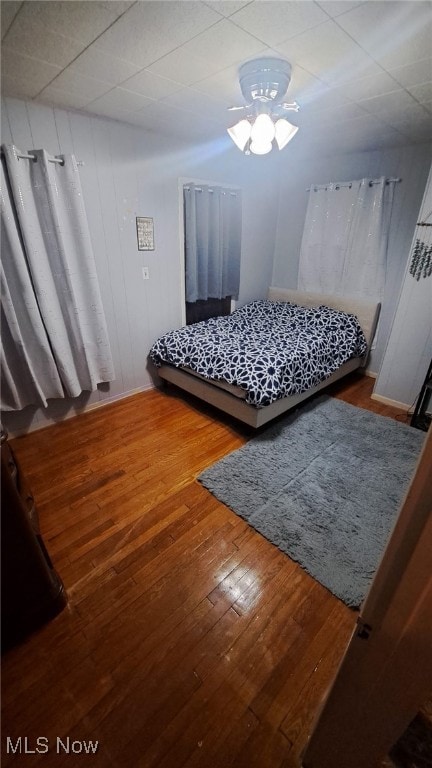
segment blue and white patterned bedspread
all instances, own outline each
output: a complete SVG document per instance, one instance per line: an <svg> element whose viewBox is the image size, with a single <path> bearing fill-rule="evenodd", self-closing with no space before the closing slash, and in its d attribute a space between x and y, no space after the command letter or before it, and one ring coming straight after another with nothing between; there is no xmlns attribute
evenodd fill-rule
<svg viewBox="0 0 432 768"><path fill-rule="evenodd" d="M257 299L227 316L214 318L168 332L154 343L150 351L150 358L156 366L167 363L177 367L186 367L209 379L214 379L236 385L246 391L246 402L259 407L265 406L285 396L303 392L324 380L351 358L364 355L368 346L356 316L323 306L311 308L303 307L287 302L275 302Z"/></svg>

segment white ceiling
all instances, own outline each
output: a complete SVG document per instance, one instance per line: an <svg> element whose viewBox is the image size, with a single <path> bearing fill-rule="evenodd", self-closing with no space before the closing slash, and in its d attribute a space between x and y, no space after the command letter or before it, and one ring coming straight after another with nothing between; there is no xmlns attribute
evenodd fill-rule
<svg viewBox="0 0 432 768"><path fill-rule="evenodd" d="M83 1L1 1L2 38L2 95L27 99L116 119L162 133L172 133L193 141L220 137L240 117L227 111L228 106L244 104L238 83L238 66L246 60L264 55L286 58L293 66L293 75L286 99L298 101L302 110L291 120L302 127L293 143L344 152L428 141L432 136L432 3L418 0L397 1L313 0L198 1L194 0Z"/></svg>

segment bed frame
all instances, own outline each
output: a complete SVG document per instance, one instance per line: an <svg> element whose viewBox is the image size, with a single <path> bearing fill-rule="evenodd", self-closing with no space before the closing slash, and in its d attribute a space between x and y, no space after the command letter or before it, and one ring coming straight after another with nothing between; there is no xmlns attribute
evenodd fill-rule
<svg viewBox="0 0 432 768"><path fill-rule="evenodd" d="M304 306L315 306L324 305L357 315L368 345L367 351L363 357L352 358L324 381L303 393L285 397L267 406L258 408L245 402L245 394L243 390L218 382L213 382L185 369L164 364L156 370L160 378L175 385L252 427L258 428L281 414L290 410L306 399L353 371L365 366L377 324L381 304L373 301L321 294L300 292L293 290L270 287L268 291L268 299L274 301L289 301Z"/></svg>

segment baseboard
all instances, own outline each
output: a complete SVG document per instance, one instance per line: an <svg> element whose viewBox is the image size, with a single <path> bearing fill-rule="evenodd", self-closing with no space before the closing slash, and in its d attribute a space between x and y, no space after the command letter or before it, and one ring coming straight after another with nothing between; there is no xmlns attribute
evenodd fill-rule
<svg viewBox="0 0 432 768"><path fill-rule="evenodd" d="M374 393L371 394L371 399L375 400L382 403L399 409L405 412L409 410L411 406L407 404L397 401L391 399Z"/></svg>
<svg viewBox="0 0 432 768"><path fill-rule="evenodd" d="M81 415L106 406L143 392L157 388L152 384L151 384L121 393L90 404L68 414L59 419L54 418L42 424L38 422L29 426L25 429L12 430L8 430L8 437L10 439L51 427L62 422Z"/></svg>
<svg viewBox="0 0 432 768"><path fill-rule="evenodd" d="M148 384L148 385L141 387L136 388L132 390L122 393L113 396L105 399L91 404L87 407L83 408L83 410L69 416L66 418L71 418L76 415L80 415L85 412L89 412L100 408L105 406L122 400L132 396L155 388L154 384Z"/></svg>
<svg viewBox="0 0 432 768"><path fill-rule="evenodd" d="M377 373L368 369L364 371L364 375L365 375L371 378L376 379L378 375Z"/></svg>

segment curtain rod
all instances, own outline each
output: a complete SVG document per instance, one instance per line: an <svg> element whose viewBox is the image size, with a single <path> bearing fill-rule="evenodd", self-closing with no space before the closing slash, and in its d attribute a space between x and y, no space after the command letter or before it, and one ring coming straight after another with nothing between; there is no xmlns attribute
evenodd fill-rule
<svg viewBox="0 0 432 768"><path fill-rule="evenodd" d="M232 196L237 196L237 193L232 191L226 190L221 189L221 194L228 194ZM195 191L200 192L205 191L200 187L194 187ZM188 186L184 186L183 188L185 191L189 191L192 189ZM214 189L210 188L207 190L210 194L214 192Z"/></svg>
<svg viewBox="0 0 432 768"><path fill-rule="evenodd" d="M326 189L329 185L333 184L336 190L342 187L351 187L354 182L339 182L341 183L330 182L330 183L319 185L315 185L306 189L307 192L312 190L316 191L320 189ZM398 183L403 180L400 178L389 178L385 180L386 184L394 183ZM378 179L369 181L369 186L380 183L381 179Z"/></svg>
<svg viewBox="0 0 432 768"><path fill-rule="evenodd" d="M30 159L37 162L37 158L35 155L22 153L18 154L17 152L17 159ZM59 157L55 156L51 157L49 156L47 161L54 163L63 164L63 160ZM84 161L77 160L77 166L85 166ZM2 154L4 154L3 151L2 149Z"/></svg>
<svg viewBox="0 0 432 768"><path fill-rule="evenodd" d="M18 159L30 159L32 160L37 161L37 157L35 155L29 154L17 154ZM51 157L49 155L48 160L48 161L54 163L63 164L64 161L59 157L55 156ZM80 160L76 160L78 166L84 166L84 162Z"/></svg>

